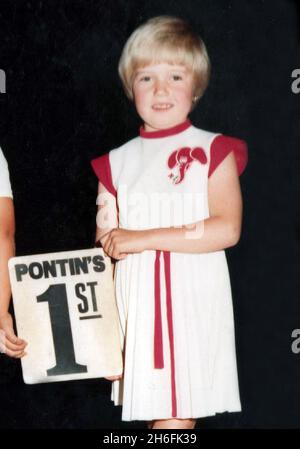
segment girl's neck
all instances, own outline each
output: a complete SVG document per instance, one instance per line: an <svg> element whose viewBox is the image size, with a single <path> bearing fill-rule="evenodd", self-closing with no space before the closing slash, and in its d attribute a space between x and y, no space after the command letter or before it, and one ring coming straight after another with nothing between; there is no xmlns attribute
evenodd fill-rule
<svg viewBox="0 0 300 449"><path fill-rule="evenodd" d="M141 126L140 129L140 136L144 138L157 138L170 136L178 134L184 131L192 125L191 121L187 118L184 122L181 123L171 127L162 129L154 130L147 130L147 127Z"/></svg>

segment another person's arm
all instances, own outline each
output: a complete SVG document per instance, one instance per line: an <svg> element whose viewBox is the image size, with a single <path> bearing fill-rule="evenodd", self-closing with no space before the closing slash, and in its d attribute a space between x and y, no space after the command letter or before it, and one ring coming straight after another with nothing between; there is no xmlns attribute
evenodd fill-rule
<svg viewBox="0 0 300 449"><path fill-rule="evenodd" d="M0 346L1 352L3 352L9 356L19 358L24 356L25 354L24 350L26 345L25 341L17 337L14 332L12 318L8 311L11 295L11 291L8 272L8 260L15 255L15 243L14 239L15 227L14 209L12 199L7 197L0 197Z"/></svg>

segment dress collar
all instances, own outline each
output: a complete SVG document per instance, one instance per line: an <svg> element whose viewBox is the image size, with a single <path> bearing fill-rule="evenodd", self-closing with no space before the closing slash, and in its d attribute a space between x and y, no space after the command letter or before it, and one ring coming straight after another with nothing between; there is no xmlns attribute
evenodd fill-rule
<svg viewBox="0 0 300 449"><path fill-rule="evenodd" d="M189 119L186 119L184 122L178 125L174 126L173 127L155 131L145 131L142 125L140 128L140 137L145 138L161 138L170 136L178 134L182 132L188 128L193 125Z"/></svg>

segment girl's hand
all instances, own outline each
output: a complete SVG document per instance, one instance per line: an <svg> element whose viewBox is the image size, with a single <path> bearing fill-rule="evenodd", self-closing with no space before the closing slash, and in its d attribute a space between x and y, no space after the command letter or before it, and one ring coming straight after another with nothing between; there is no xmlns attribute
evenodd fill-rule
<svg viewBox="0 0 300 449"><path fill-rule="evenodd" d="M124 259L128 253L140 253L146 249L145 238L145 231L138 231L128 230L120 228L114 228L106 234L101 238L101 242L104 252L109 256L117 260Z"/></svg>
<svg viewBox="0 0 300 449"><path fill-rule="evenodd" d="M28 343L15 335L13 327L13 321L11 315L8 313L0 317L0 352L14 358L21 358L26 354L24 350L27 344Z"/></svg>

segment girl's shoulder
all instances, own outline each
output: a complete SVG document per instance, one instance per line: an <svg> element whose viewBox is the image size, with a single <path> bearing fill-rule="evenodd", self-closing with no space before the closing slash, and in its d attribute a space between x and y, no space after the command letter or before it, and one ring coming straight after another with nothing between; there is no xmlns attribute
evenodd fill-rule
<svg viewBox="0 0 300 449"><path fill-rule="evenodd" d="M238 174L241 175L245 169L248 162L248 146L246 141L240 138L224 134L220 132L214 132L194 127L195 131L202 139L207 141L208 146L209 150L209 156L210 162L208 176L211 176L217 167L225 158L232 150L234 153L238 171Z"/></svg>
<svg viewBox="0 0 300 449"><path fill-rule="evenodd" d="M91 160L91 165L93 170L100 182L104 184L107 190L114 195L116 195L116 190L115 186L118 173L120 172L126 158L130 157L134 158L135 155L138 150L139 138L135 137L118 147L114 148L103 154Z"/></svg>
<svg viewBox="0 0 300 449"><path fill-rule="evenodd" d="M222 137L222 140L228 142L235 143L237 144L242 142L245 146L246 144L245 140L242 139L238 137L225 134L220 131L212 131L200 128L194 126L192 127L194 131L194 132L208 139L211 139L211 144L217 137Z"/></svg>
<svg viewBox="0 0 300 449"><path fill-rule="evenodd" d="M139 150L140 137L135 137L126 142L120 146L116 148L111 149L109 152L109 156L111 161L114 162L120 161L121 162L124 157L130 157L130 156L134 157L134 153Z"/></svg>
<svg viewBox="0 0 300 449"><path fill-rule="evenodd" d="M216 135L212 141L210 149L210 164L208 176L211 176L220 163L224 160L229 153L233 152L235 157L237 168L239 177L244 171L247 165L248 161L248 147L246 141L240 138L222 134L221 133Z"/></svg>

